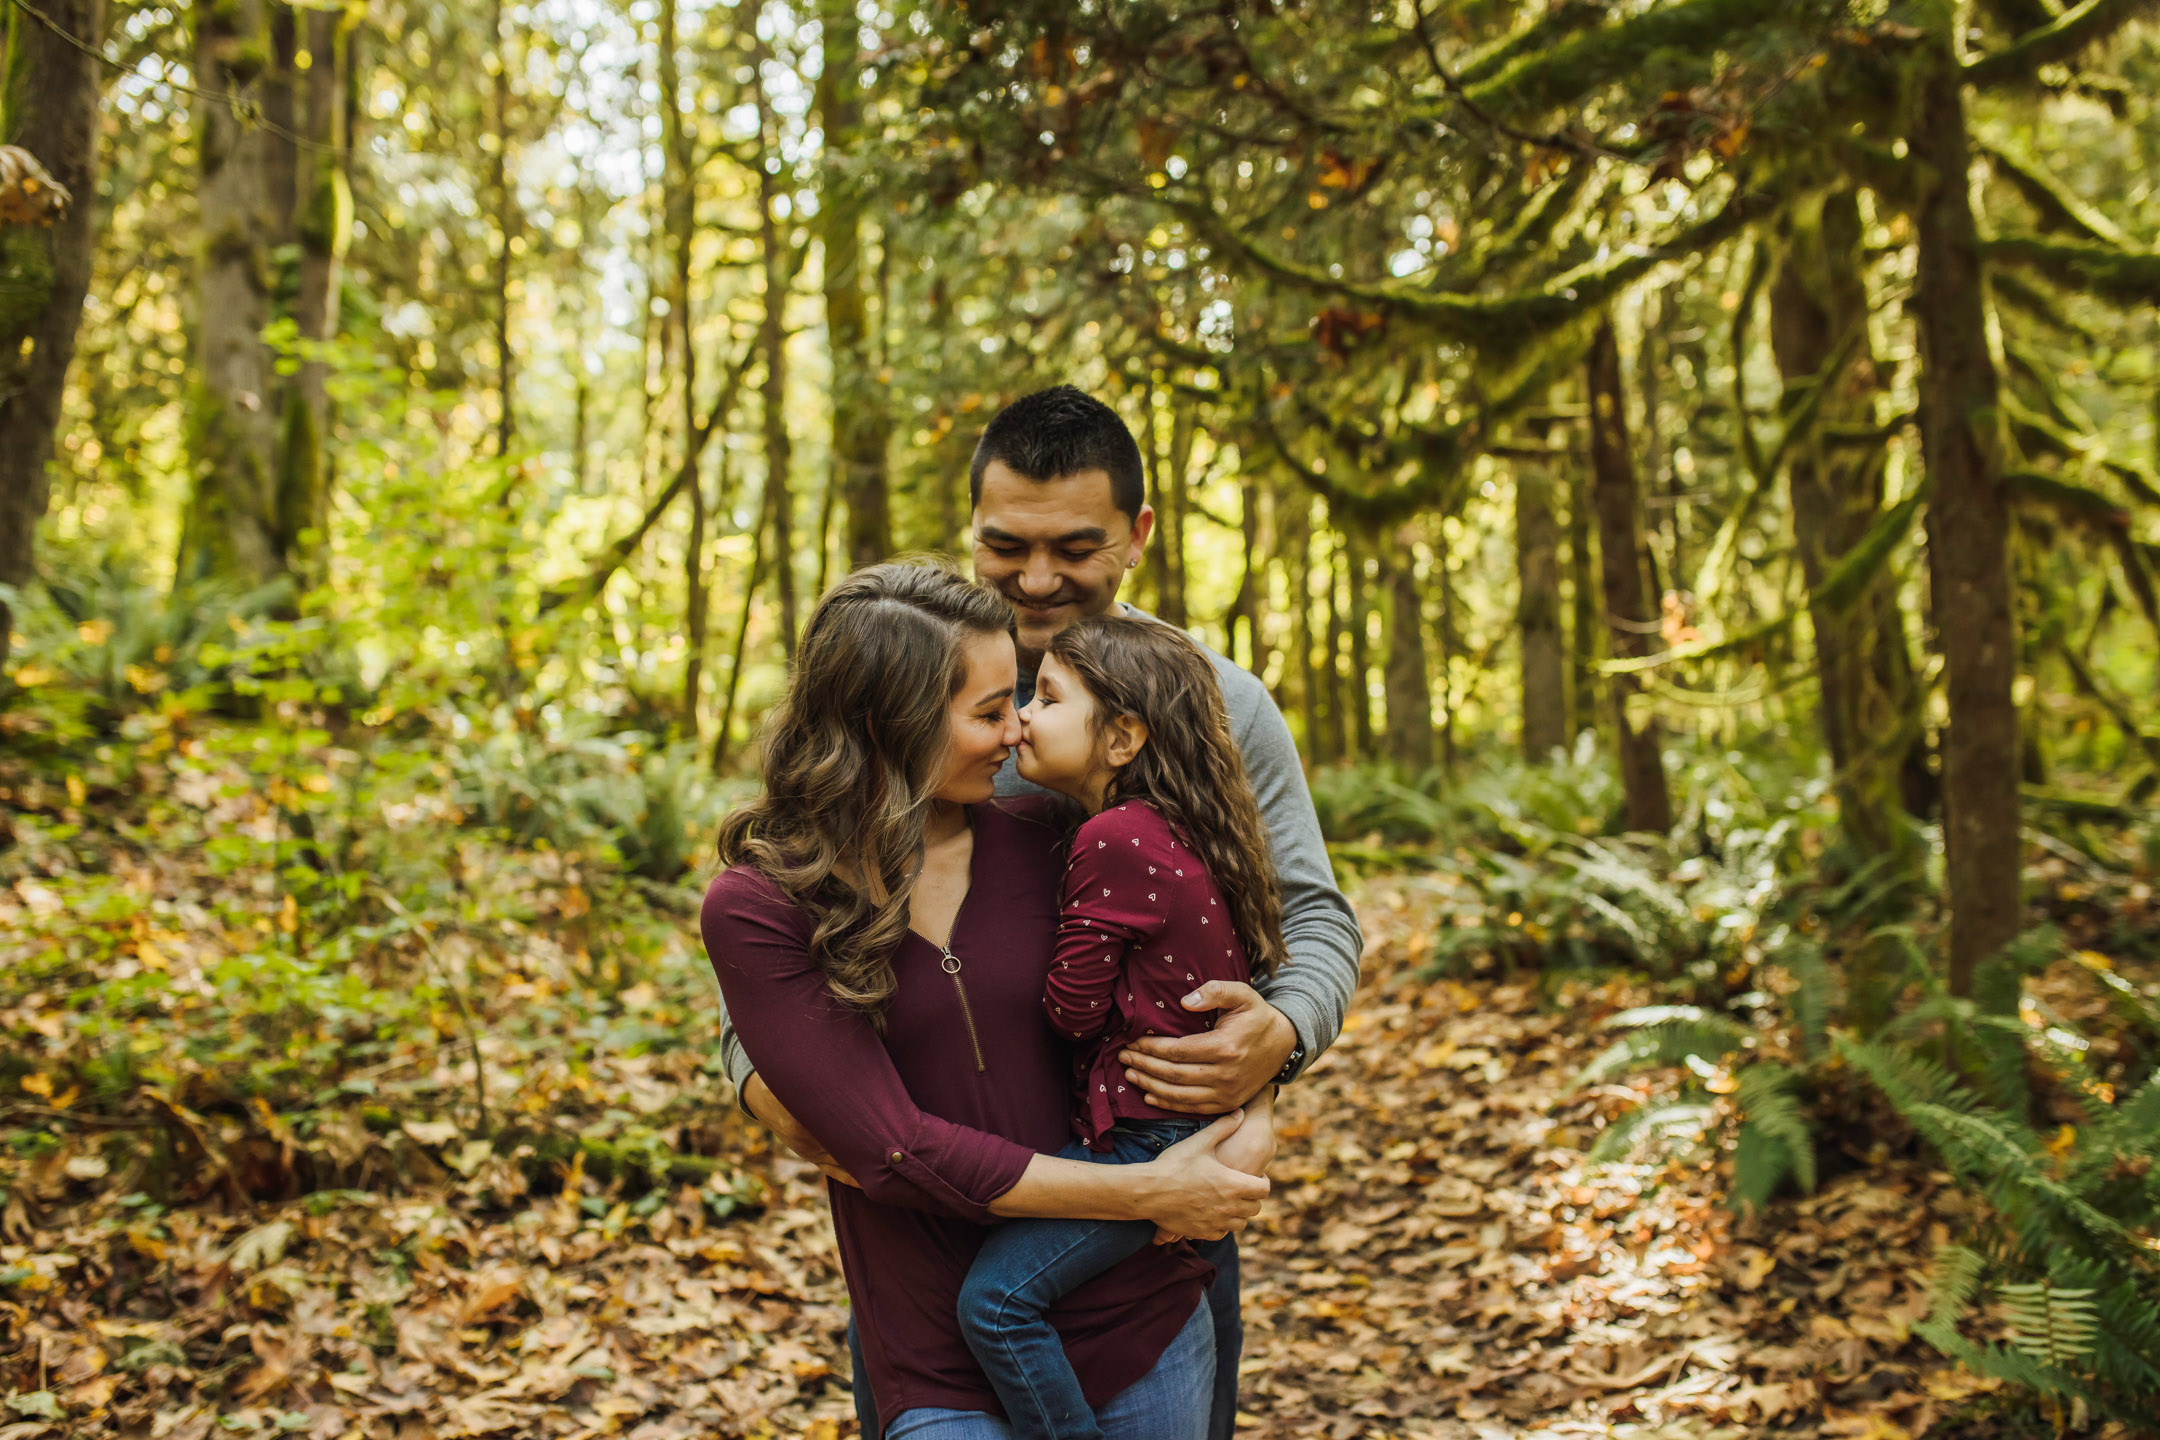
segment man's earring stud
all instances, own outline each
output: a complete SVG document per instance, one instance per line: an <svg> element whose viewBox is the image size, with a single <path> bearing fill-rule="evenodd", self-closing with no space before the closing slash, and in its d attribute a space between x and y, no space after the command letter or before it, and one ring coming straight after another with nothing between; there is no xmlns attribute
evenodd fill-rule
<svg viewBox="0 0 2160 1440"><path fill-rule="evenodd" d="M1128 560L1128 569L1136 568L1138 562L1136 558Z"/></svg>

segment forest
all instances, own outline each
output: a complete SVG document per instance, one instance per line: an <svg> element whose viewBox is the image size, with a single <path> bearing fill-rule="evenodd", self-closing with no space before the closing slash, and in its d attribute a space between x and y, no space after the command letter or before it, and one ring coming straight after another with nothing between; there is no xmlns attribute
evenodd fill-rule
<svg viewBox="0 0 2160 1440"><path fill-rule="evenodd" d="M2140 0L1359 0L0 0L0 1436L853 1436L845 1298L819 1178L736 1107L696 918L719 818L754 787L757 740L815 598L852 568L904 552L970 553L969 456L987 418L1025 392L1069 382L1115 406L1141 444L1157 528L1122 595L1258 674L1287 718L1367 950L1344 1038L1282 1096L1273 1199L1247 1239L1239 1433L1280 1437L2153 1435L2160 1403L2160 530L2160 23Z"/></svg>

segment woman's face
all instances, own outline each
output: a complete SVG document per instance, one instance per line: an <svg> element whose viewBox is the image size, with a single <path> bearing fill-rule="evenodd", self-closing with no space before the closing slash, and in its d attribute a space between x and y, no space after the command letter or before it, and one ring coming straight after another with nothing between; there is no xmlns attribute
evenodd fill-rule
<svg viewBox="0 0 2160 1440"><path fill-rule="evenodd" d="M971 637L963 647L965 675L950 704L949 749L944 774L933 795L938 800L962 804L980 803L993 797L995 778L1022 733L1011 699L1017 684L1016 650L1011 636L1001 633Z"/></svg>
<svg viewBox="0 0 2160 1440"><path fill-rule="evenodd" d="M1095 722L1095 700L1071 671L1054 656L1046 656L1038 672L1034 698L1021 715L1024 725L1017 765L1022 777L1041 787L1080 798L1085 794L1099 764L1099 745Z"/></svg>

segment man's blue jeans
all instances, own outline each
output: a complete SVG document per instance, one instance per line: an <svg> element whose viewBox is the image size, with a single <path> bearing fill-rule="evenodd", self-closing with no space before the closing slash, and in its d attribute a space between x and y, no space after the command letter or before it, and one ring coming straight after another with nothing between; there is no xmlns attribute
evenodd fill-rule
<svg viewBox="0 0 2160 1440"><path fill-rule="evenodd" d="M1151 1371L1105 1404L1093 1417L1107 1440L1202 1440L1208 1434L1215 1361L1211 1319L1204 1304L1198 1307ZM1012 1440L1015 1432L1003 1421L985 1412L917 1407L899 1415L883 1440Z"/></svg>
<svg viewBox="0 0 2160 1440"><path fill-rule="evenodd" d="M1215 1267L1215 1277L1206 1295L1214 1341L1213 1392L1206 1440L1230 1440L1235 1424L1239 1362L1242 1349L1239 1252L1234 1234L1214 1241L1190 1241L1199 1257ZM869 1389L868 1376L855 1326L851 1319L848 1335L853 1379L853 1397L861 1434L867 1440L878 1440L876 1407ZM1069 1366L1060 1353L1057 1364L1069 1374Z"/></svg>

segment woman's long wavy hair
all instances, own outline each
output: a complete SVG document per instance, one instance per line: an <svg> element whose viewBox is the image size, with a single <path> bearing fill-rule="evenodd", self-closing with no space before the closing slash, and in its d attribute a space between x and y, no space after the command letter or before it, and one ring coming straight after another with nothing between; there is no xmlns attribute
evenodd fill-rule
<svg viewBox="0 0 2160 1440"><path fill-rule="evenodd" d="M835 997L882 1025L883 1009L896 987L891 956L906 932L928 808L948 755L951 701L966 677L965 643L979 636L1012 633L1014 614L1005 598L964 578L944 562L908 560L858 570L827 591L807 622L783 698L764 727L761 794L729 814L720 827L717 858L725 866L749 865L764 873L815 919L810 951Z"/></svg>
<svg viewBox="0 0 2160 1440"><path fill-rule="evenodd" d="M1267 976L1285 958L1280 891L1270 856L1270 839L1229 723L1218 676L1206 653L1186 633L1154 619L1108 614L1080 620L1056 635L1047 651L1080 681L1095 702L1094 727L1100 744L1113 717L1129 714L1147 726L1147 744L1114 777L1106 794L1105 806L1131 799L1146 800L1187 838L1223 894L1253 973Z"/></svg>

